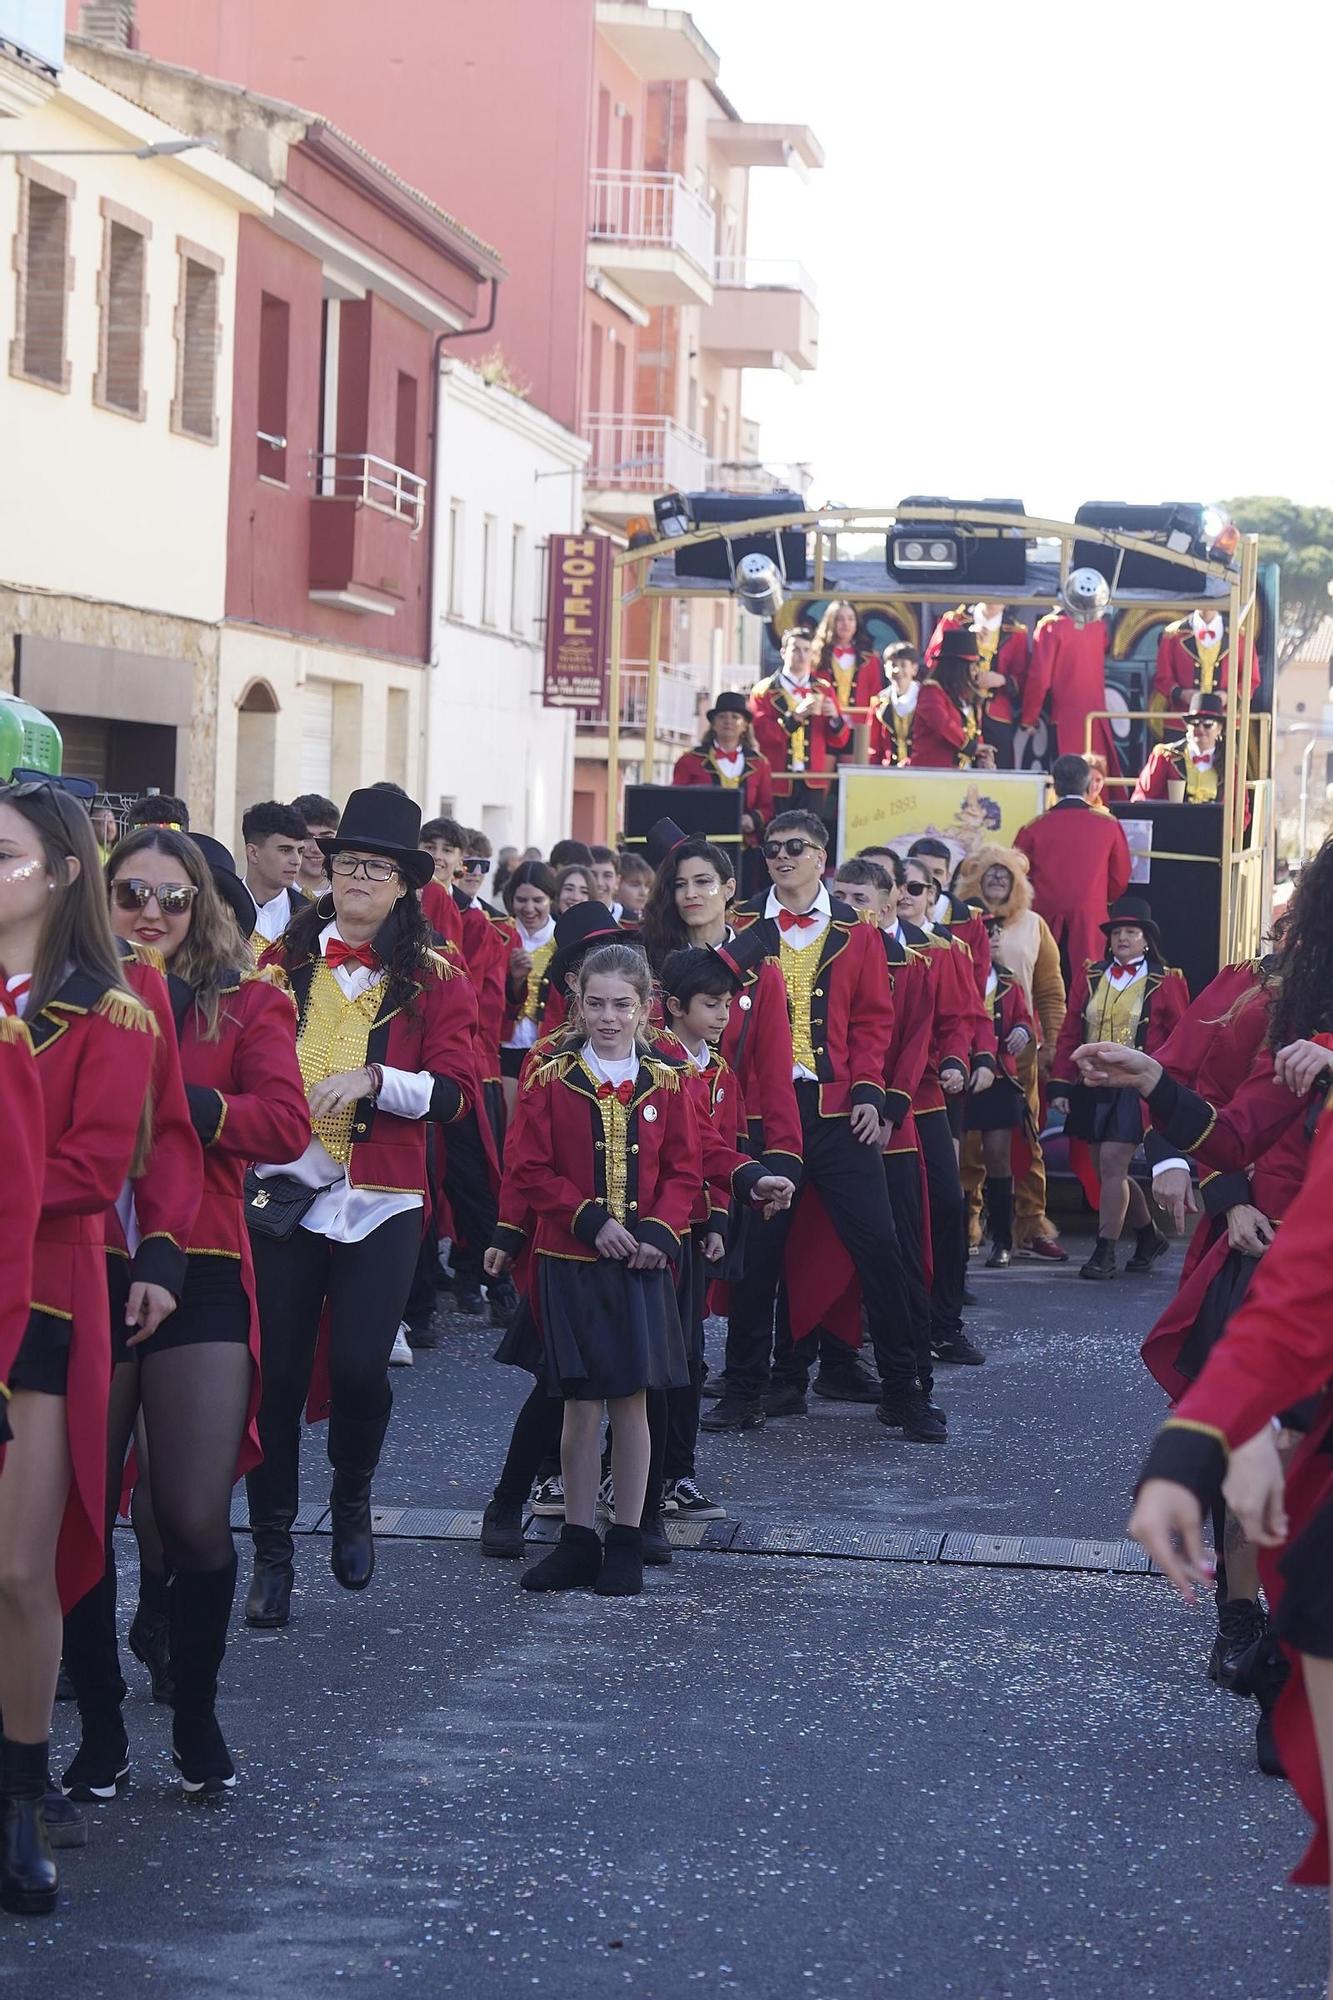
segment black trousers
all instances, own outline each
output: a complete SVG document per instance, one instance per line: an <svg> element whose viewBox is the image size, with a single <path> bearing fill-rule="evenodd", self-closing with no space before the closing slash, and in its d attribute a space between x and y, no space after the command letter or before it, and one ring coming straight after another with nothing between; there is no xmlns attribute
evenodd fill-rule
<svg viewBox="0 0 1333 2000"><path fill-rule="evenodd" d="M368 1473L377 1465L392 1406L388 1360L412 1281L423 1229L420 1207L390 1217L360 1242L343 1245L300 1227L285 1241L252 1236L261 1334L262 1394L257 1425L265 1461L246 1477L250 1516L258 1546L267 1530L285 1539L298 1507L301 1428L321 1319L328 1301L331 1407L326 1451L335 1470Z"/></svg>
<svg viewBox="0 0 1333 2000"><path fill-rule="evenodd" d="M752 1231L744 1275L732 1289L726 1352L727 1392L742 1401L757 1401L769 1381L775 1303L791 1221L807 1187L818 1190L833 1226L851 1258L860 1281L872 1345L886 1395L909 1393L916 1384L910 1306L895 1221L879 1149L854 1138L848 1117L820 1117L816 1084L797 1082L796 1092L802 1120L804 1165L801 1191L791 1209ZM819 1353L817 1328L784 1354L783 1379L802 1385Z"/></svg>
<svg viewBox="0 0 1333 2000"><path fill-rule="evenodd" d="M924 1220L920 1162L916 1152L883 1154L885 1174L898 1232L909 1302L913 1346L919 1382L928 1395L934 1387L934 1368L931 1347L931 1299L924 1280Z"/></svg>
<svg viewBox="0 0 1333 2000"><path fill-rule="evenodd" d="M936 1342L954 1339L962 1329L963 1295L967 1263L966 1200L960 1178L958 1161L947 1115L941 1111L918 1114L915 1123L926 1170L932 1244L933 1276L930 1298L932 1335Z"/></svg>
<svg viewBox="0 0 1333 2000"><path fill-rule="evenodd" d="M694 1475L704 1367L704 1323L706 1296L712 1269L702 1255L702 1230L693 1231L681 1254L690 1261L677 1288L688 1352L689 1385L665 1390L665 1429L663 1475L667 1482Z"/></svg>
<svg viewBox="0 0 1333 2000"><path fill-rule="evenodd" d="M470 1111L443 1132L444 1154L443 1183L459 1236L452 1249L451 1262L455 1275L482 1282L484 1252L491 1242L497 1222L497 1204L491 1188L489 1168L475 1112Z"/></svg>
<svg viewBox="0 0 1333 2000"><path fill-rule="evenodd" d="M983 719L982 732L983 740L996 750L996 769L1011 770L1015 768L1015 723L994 719L988 715Z"/></svg>

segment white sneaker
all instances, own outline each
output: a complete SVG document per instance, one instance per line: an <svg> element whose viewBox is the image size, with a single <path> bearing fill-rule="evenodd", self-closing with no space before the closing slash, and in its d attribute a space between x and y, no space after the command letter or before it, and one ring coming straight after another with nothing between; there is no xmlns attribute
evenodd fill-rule
<svg viewBox="0 0 1333 2000"><path fill-rule="evenodd" d="M599 1488L597 1503L597 1509L609 1518L614 1518L615 1508L614 1486L612 1477L609 1473L602 1481Z"/></svg>
<svg viewBox="0 0 1333 2000"><path fill-rule="evenodd" d="M406 1322L400 1322L389 1358L389 1366L414 1366L414 1355L407 1336L408 1331Z"/></svg>

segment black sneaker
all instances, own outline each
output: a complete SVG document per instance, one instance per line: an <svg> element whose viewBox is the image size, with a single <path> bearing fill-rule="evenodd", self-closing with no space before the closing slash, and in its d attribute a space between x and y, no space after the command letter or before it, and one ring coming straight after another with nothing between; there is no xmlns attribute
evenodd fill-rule
<svg viewBox="0 0 1333 2000"><path fill-rule="evenodd" d="M414 1323L410 1320L406 1321L406 1337L409 1347L414 1351L432 1351L440 1345L440 1337L433 1318L423 1322Z"/></svg>
<svg viewBox="0 0 1333 2000"><path fill-rule="evenodd" d="M1170 1248L1170 1241L1154 1223L1136 1231L1134 1252L1126 1264L1127 1272L1139 1274L1149 1272L1156 1261L1167 1254Z"/></svg>
<svg viewBox="0 0 1333 2000"><path fill-rule="evenodd" d="M532 1514L540 1518L563 1519L565 1508L563 1477L557 1474L538 1481L534 1489L531 1505Z"/></svg>
<svg viewBox="0 0 1333 2000"><path fill-rule="evenodd" d="M947 1440L947 1430L942 1418L933 1413L926 1398L918 1389L902 1396L886 1397L876 1410L878 1420L887 1427L902 1430L906 1441L927 1444L944 1444Z"/></svg>
<svg viewBox="0 0 1333 2000"><path fill-rule="evenodd" d="M972 1366L984 1365L986 1355L975 1346L964 1331L960 1330L946 1341L932 1345L932 1352L936 1360L945 1364Z"/></svg>
<svg viewBox="0 0 1333 2000"><path fill-rule="evenodd" d="M724 1374L718 1373L707 1376L702 1383L700 1391L701 1398L705 1400L717 1400L723 1397L727 1391L726 1379Z"/></svg>
<svg viewBox="0 0 1333 2000"><path fill-rule="evenodd" d="M453 1293L453 1305L456 1310L469 1316L482 1316L485 1312L480 1283L472 1279L456 1278Z"/></svg>
<svg viewBox="0 0 1333 2000"><path fill-rule="evenodd" d="M850 1356L846 1363L822 1363L811 1386L814 1394L823 1398L847 1402L878 1404L882 1395L882 1387L877 1375L867 1368L859 1356Z"/></svg>
<svg viewBox="0 0 1333 2000"><path fill-rule="evenodd" d="M691 1475L668 1483L663 1502L663 1510L678 1519L702 1520L720 1520L726 1518L726 1509L708 1498Z"/></svg>
<svg viewBox="0 0 1333 2000"><path fill-rule="evenodd" d="M213 1796L233 1790L236 1784L236 1773L215 1715L210 1711L201 1716L189 1717L178 1714L174 1718L172 1736L172 1759L179 1773L183 1791L189 1796Z"/></svg>
<svg viewBox="0 0 1333 2000"><path fill-rule="evenodd" d="M806 1394L794 1385L778 1385L768 1389L761 1400L765 1418L777 1418L807 1415L808 1408Z"/></svg>
<svg viewBox="0 0 1333 2000"><path fill-rule="evenodd" d="M701 1414L700 1429L711 1432L741 1432L765 1427L765 1410L759 1403L741 1399L728 1394L723 1395L712 1408Z"/></svg>
<svg viewBox="0 0 1333 2000"><path fill-rule="evenodd" d="M667 1535L664 1518L660 1513L652 1519L643 1523L641 1529L643 1562L647 1566L666 1566L671 1564L673 1558L671 1545Z"/></svg>
<svg viewBox="0 0 1333 2000"><path fill-rule="evenodd" d="M488 1504L483 1514L480 1535L481 1553L486 1556L502 1558L522 1557L526 1554L523 1531L523 1507L519 1504L493 1499Z"/></svg>
<svg viewBox="0 0 1333 2000"><path fill-rule="evenodd" d="M1209 1679L1228 1692L1240 1694L1236 1679L1242 1656L1268 1630L1264 1609L1255 1600L1239 1599L1226 1601L1218 1609L1218 1631L1210 1654L1207 1671Z"/></svg>
<svg viewBox="0 0 1333 2000"><path fill-rule="evenodd" d="M128 1740L119 1712L84 1718L80 1747L63 1775L61 1788L65 1797L84 1803L107 1802L113 1800L129 1769Z"/></svg>

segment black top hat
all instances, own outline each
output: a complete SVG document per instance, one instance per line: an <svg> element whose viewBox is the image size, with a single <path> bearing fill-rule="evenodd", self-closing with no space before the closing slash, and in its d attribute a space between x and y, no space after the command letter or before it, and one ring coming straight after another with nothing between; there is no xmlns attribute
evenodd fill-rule
<svg viewBox="0 0 1333 2000"><path fill-rule="evenodd" d="M563 988L568 974L589 950L600 944L621 941L642 949L637 939L619 925L608 907L598 901L587 901L573 906L557 918L554 933L555 951L548 965L548 982L559 989Z"/></svg>
<svg viewBox="0 0 1333 2000"><path fill-rule="evenodd" d="M1108 913L1108 918L1100 927L1109 941L1113 929L1122 924L1138 926L1143 932L1151 954L1161 959L1162 953L1160 933L1153 919L1150 904L1143 898L1128 894L1112 904Z"/></svg>
<svg viewBox="0 0 1333 2000"><path fill-rule="evenodd" d="M726 691L719 694L715 703L706 713L708 722L713 722L719 714L736 714L748 719L750 713L747 700L743 693L736 691Z"/></svg>
<svg viewBox="0 0 1333 2000"><path fill-rule="evenodd" d="M316 844L327 859L339 851L354 850L382 856L395 862L411 886L419 890L434 876L434 859L420 848L421 811L417 803L405 795L368 786L351 792L335 835L319 839Z"/></svg>
<svg viewBox="0 0 1333 2000"><path fill-rule="evenodd" d="M654 823L645 837L645 850L647 858L654 868L659 868L672 852L691 837L672 818L664 817Z"/></svg>
<svg viewBox="0 0 1333 2000"><path fill-rule="evenodd" d="M762 922L754 922L713 949L741 983L772 951L770 927Z"/></svg>
<svg viewBox="0 0 1333 2000"><path fill-rule="evenodd" d="M1192 693L1188 706L1188 713L1192 716L1203 715L1220 721L1225 719L1226 711L1226 704L1224 699L1219 693L1197 690Z"/></svg>
<svg viewBox="0 0 1333 2000"><path fill-rule="evenodd" d="M934 662L935 668L949 661L973 666L979 658L976 636L969 628L949 628L942 634L938 653Z"/></svg>
<svg viewBox="0 0 1333 2000"><path fill-rule="evenodd" d="M242 936L248 940L254 931L257 919L257 906L255 900L236 870L233 856L221 842L206 834L190 834L190 838L201 852L210 869L215 887L235 918Z"/></svg>

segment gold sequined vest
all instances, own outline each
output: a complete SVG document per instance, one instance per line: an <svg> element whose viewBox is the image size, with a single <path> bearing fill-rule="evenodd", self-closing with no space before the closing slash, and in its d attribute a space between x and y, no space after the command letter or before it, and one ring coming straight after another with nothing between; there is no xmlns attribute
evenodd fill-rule
<svg viewBox="0 0 1333 2000"><path fill-rule="evenodd" d="M308 1095L313 1086L331 1076L360 1068L366 1063L369 1034L383 1000L384 984L380 980L355 1001L347 998L327 961L321 958L315 967L304 1018L297 1037L298 1062ZM312 1131L335 1161L345 1166L350 1154L354 1104L350 1104L332 1116L312 1120Z"/></svg>
<svg viewBox="0 0 1333 2000"><path fill-rule="evenodd" d="M812 942L800 950L794 949L784 937L780 943L779 962L787 989L789 1014L791 1019L794 1064L817 1074L811 1017L813 991L819 971L823 939Z"/></svg>
<svg viewBox="0 0 1333 2000"><path fill-rule="evenodd" d="M554 938L530 950L531 965L527 980L525 995L519 1018L536 1021L538 1017L538 996L543 975L555 951Z"/></svg>
<svg viewBox="0 0 1333 2000"><path fill-rule="evenodd" d="M1086 1030L1090 1041L1115 1043L1125 1046L1135 1046L1147 990L1146 978L1117 991L1103 972L1089 996L1085 1012Z"/></svg>
<svg viewBox="0 0 1333 2000"><path fill-rule="evenodd" d="M606 1184L605 1204L614 1218L622 1225L626 1223L629 1109L613 1094L597 1098L597 1107L602 1121ZM581 1065L596 1087L600 1088L600 1081L588 1065L580 1059Z"/></svg>

